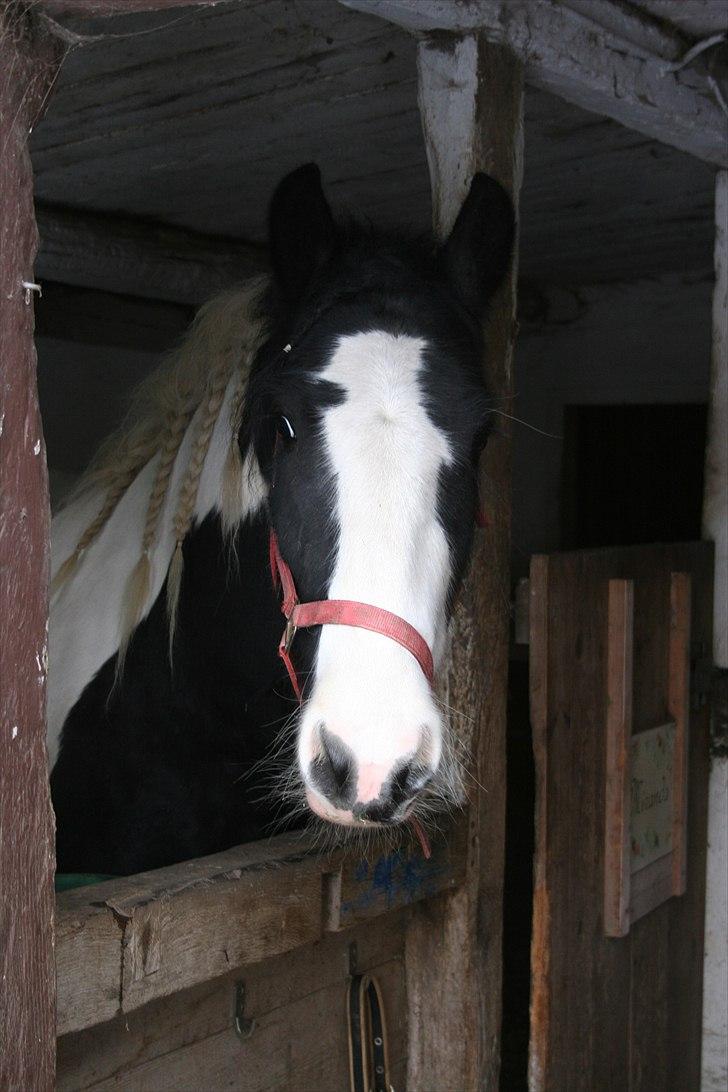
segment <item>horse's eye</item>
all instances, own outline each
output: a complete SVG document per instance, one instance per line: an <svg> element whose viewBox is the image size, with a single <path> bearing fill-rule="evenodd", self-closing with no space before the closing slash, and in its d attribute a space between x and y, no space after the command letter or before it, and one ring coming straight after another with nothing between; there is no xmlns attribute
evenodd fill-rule
<svg viewBox="0 0 728 1092"><path fill-rule="evenodd" d="M296 434L290 419L281 413L277 418L276 423L277 432L281 439L288 443L292 442L296 440Z"/></svg>

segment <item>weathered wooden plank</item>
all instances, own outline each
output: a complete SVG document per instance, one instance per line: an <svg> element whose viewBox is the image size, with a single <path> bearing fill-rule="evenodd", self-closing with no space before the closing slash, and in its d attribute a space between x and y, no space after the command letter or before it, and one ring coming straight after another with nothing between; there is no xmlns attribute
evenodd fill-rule
<svg viewBox="0 0 728 1092"><path fill-rule="evenodd" d="M373 846L366 858L340 850L321 856L303 835L279 837L155 871L71 891L57 897L58 1035L77 1031L186 988L225 975L232 968L245 966L320 939L327 930L339 930L409 905L455 885L462 875L457 855L445 836L429 862L408 846L399 851Z"/></svg>
<svg viewBox="0 0 728 1092"><path fill-rule="evenodd" d="M707 763L705 710L692 713L690 729L687 890L644 915L623 939L602 937L603 866L608 659L607 627L610 580L634 582L633 732L660 724L668 707L670 690L671 573L691 573L693 590L691 631L695 640L705 640L710 624L711 550L705 543L592 551L551 556L534 563L531 588L541 601L532 603L532 665L540 676L533 678L534 746L538 774L536 866L532 955L534 971L530 1083L532 1090L579 1087L641 1089L659 1087L690 1088L699 1087L699 1013L701 989ZM667 897L672 892L672 873L664 858L639 873L644 896L654 906L653 879ZM648 906L635 905L633 918Z"/></svg>
<svg viewBox="0 0 728 1092"><path fill-rule="evenodd" d="M630 782L628 774L630 762L630 738L632 734L634 603L633 582L624 580L610 580L608 607L607 687L604 882L604 929L608 936L624 936L630 929L630 851L629 822Z"/></svg>
<svg viewBox="0 0 728 1092"><path fill-rule="evenodd" d="M669 679L667 701L669 712L676 725L674 762L673 769L672 880L671 890L674 895L683 895L686 887L688 845L687 840L687 810L690 698L691 616L691 577L689 573L677 572L671 574L670 591L670 618L668 652Z"/></svg>
<svg viewBox="0 0 728 1092"><path fill-rule="evenodd" d="M396 907L414 904L446 890L453 890L462 884L465 874L466 848L462 824L454 830L448 827L445 836L439 835L432 845L432 857L426 861L419 846L414 843L382 854L371 861L364 858L349 857L344 861L336 878L336 888L333 893L333 904L330 908L328 929L346 929L360 922L378 917Z"/></svg>
<svg viewBox="0 0 728 1092"><path fill-rule="evenodd" d="M57 1031L59 1035L95 1022L109 1020L119 1012L121 1003L120 976L124 927L114 916L113 911L101 901L89 901L81 896L79 891L59 896L56 911L55 945L57 992Z"/></svg>
<svg viewBox="0 0 728 1092"><path fill-rule="evenodd" d="M206 7L213 7L220 3L229 2L229 0L41 0L42 11L53 16L90 16L103 17L122 14L173 10L177 8Z"/></svg>
<svg viewBox="0 0 728 1092"><path fill-rule="evenodd" d="M723 167L728 164L724 113L706 85L702 90L684 81L679 74L667 70L662 55L647 55L644 49L629 51L622 38L563 5L556 5L543 0L529 0L528 4L514 5L505 0L471 0L466 4L455 4L447 0L338 0L349 8L378 16L413 31L483 32L494 42L507 46L524 63L527 80L584 108L612 118L633 129Z"/></svg>
<svg viewBox="0 0 728 1092"><path fill-rule="evenodd" d="M284 868L271 868L266 864L191 890L165 893L146 906L135 901L109 900L116 917L124 924L121 1000L125 1011L194 983L218 977L232 966L241 966L294 948L320 937L322 913L320 872L315 862L287 862Z"/></svg>
<svg viewBox="0 0 728 1092"><path fill-rule="evenodd" d="M36 263L36 275L42 279L142 298L198 306L213 295L261 271L266 265L265 250L253 245L205 236L166 225L54 207L39 203L36 212L40 236L40 245Z"/></svg>
<svg viewBox="0 0 728 1092"><path fill-rule="evenodd" d="M639 0L641 8L666 22L674 24L688 34L697 38L704 37L717 33L728 31L728 9L723 0L691 0L687 3L677 3L673 0Z"/></svg>
<svg viewBox="0 0 728 1092"><path fill-rule="evenodd" d="M222 1030L204 1039L181 1044L171 1052L129 1067L120 1074L85 1086L103 1092L119 1088L120 1082L126 1092L149 1092L186 1088L238 1089L244 1092L300 1092L301 1088L335 1092L347 1086L348 1052L345 1017L345 979L343 973L334 985L317 988L302 998L292 1000L268 1012L257 1015L253 1033L243 1042L237 1039L230 1023ZM404 1039L401 1014L405 1010L403 965L398 961L375 967L389 1008L395 1017L390 1030L394 1078L402 1088ZM281 972L279 987L282 993L285 972Z"/></svg>
<svg viewBox="0 0 728 1092"><path fill-rule="evenodd" d="M550 771L547 745L549 720L549 556L535 554L531 559L529 587L529 701L532 727L535 774L534 819L534 872L531 948L530 1033L529 1039L528 1084L530 1092L538 1092L545 1087L545 1075L548 1059L551 1011L550 978L551 924L549 878L547 865L549 818L548 788Z"/></svg>
<svg viewBox="0 0 728 1092"><path fill-rule="evenodd" d="M156 1001L106 1023L60 1038L58 1045L58 1092L68 1092L113 1080L123 1083L127 1074L151 1064L164 1076L164 1059L178 1051L217 1037L218 1046L238 1059L240 1084L251 1083L255 1067L253 1060L270 1050L268 1079L271 1084L281 1062L285 1066L289 1040L296 1038L309 1043L308 1020L296 1025L289 1021L286 1006L305 1000L321 990L332 991L333 1002L329 1017L329 1026L319 1038L322 1048L328 1044L333 1029L337 1039L345 1024L343 1007L346 979L353 966L361 973L375 973L383 982L392 1052L405 1059L407 1013L401 985L393 993L390 972L399 968L399 981L403 984L403 952L406 912L388 914L385 929L380 922L371 922L346 931L325 935L319 942L245 968ZM239 1043L232 1029L233 1002L238 981L244 981L245 1017L255 1022L251 1039ZM277 1019L279 1031L278 1039L258 1035L262 1025L269 1028ZM327 1078L337 1089L345 1083L344 1078L332 1083L333 1066ZM404 1087L403 1073L394 1086Z"/></svg>
<svg viewBox="0 0 728 1092"><path fill-rule="evenodd" d="M454 620L451 666L445 696L448 705L473 717L469 751L472 755L469 809L465 831L468 846L466 884L450 896L428 903L414 913L407 940L407 983L411 1017L407 1088L494 1088L498 1086L501 974L501 941L505 788L505 719L508 643L509 473L510 445L507 429L487 445L480 484L492 518L475 545L472 566ZM421 116L433 175L434 230L444 233L452 223L475 170L487 170L507 186L517 207L522 168L522 82L520 66L508 52L481 39L421 42L418 54ZM513 323L516 271L493 305L488 331L489 356L484 366L489 387L506 409L512 390Z"/></svg>
<svg viewBox="0 0 728 1092"><path fill-rule="evenodd" d="M58 1034L82 1028L143 1004L152 999L224 974L232 967L275 955L321 935L321 887L319 866L297 839L283 837L148 873L75 890L57 897Z"/></svg>
<svg viewBox="0 0 728 1092"><path fill-rule="evenodd" d="M45 739L45 706L47 659L47 589L49 558L49 505L44 443L37 401L32 296L22 283L31 281L37 240L32 203L33 179L26 138L44 104L60 64L60 50L30 21L24 4L0 6L0 304L1 348L0 365L0 885L0 1088L50 1090L54 1082L54 1030L55 988L53 958L54 821L49 796Z"/></svg>

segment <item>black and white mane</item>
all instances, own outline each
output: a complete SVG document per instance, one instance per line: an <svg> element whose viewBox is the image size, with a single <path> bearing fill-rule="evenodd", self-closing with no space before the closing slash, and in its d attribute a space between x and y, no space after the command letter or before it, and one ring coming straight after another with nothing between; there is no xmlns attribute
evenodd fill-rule
<svg viewBox="0 0 728 1092"><path fill-rule="evenodd" d="M513 236L512 207L502 188L486 176L477 176L445 246L335 225L313 165L287 175L274 194L270 214L271 279L254 281L206 305L179 351L143 386L128 424L103 449L74 500L54 519L54 587L50 634L49 731L59 870L124 874L215 851L266 834L279 811L310 812L339 827L389 825L458 801L462 791L447 720L410 652L380 634L336 625L298 632L293 652L305 695L300 711L277 652L283 621L269 569L269 539L272 526L304 600L339 598L374 604L407 619L441 661L453 598L467 563L477 505L477 462L490 426L490 403L481 381L483 310L507 271ZM286 763L284 801L275 796L261 770Z"/></svg>

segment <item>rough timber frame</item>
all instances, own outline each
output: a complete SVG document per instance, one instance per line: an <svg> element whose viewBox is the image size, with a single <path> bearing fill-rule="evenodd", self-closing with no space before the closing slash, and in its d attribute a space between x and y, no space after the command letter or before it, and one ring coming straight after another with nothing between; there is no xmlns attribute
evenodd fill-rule
<svg viewBox="0 0 728 1092"><path fill-rule="evenodd" d="M510 435L505 431L489 443L482 468L481 490L491 517L475 546L470 575L461 597L453 634L453 653L446 697L449 704L473 717L471 746L474 783L469 811L465 884L450 896L416 911L409 930L406 955L410 1035L408 1088L498 1088L501 1002L502 895L504 850L506 705L509 629L510 483ZM523 164L523 81L521 64L505 49L473 34L462 38L443 36L421 42L418 55L419 98L432 184L434 229L441 238L449 232L474 173L483 169L498 178L511 193L517 210ZM486 382L506 408L511 398L517 268L517 256L508 281L494 302L489 320ZM433 990L433 982L443 983L439 991Z"/></svg>
<svg viewBox="0 0 728 1092"><path fill-rule="evenodd" d="M413 32L481 33L506 47L524 64L526 81L583 108L613 118L624 125L719 166L728 166L728 151L725 138L725 115L709 92L695 88L680 72L669 71L669 65L685 48L647 16L626 14L620 5L591 0L588 6L579 0L563 0L558 5L546 0L339 0L348 7L383 18Z"/></svg>
<svg viewBox="0 0 728 1092"><path fill-rule="evenodd" d="M36 392L32 305L23 281L31 281L37 238L33 213L32 173L26 137L41 111L59 64L57 44L36 28L35 33L13 4L0 7L0 328L2 335L0 372L0 1088L49 1090L54 1086L55 982L53 922L54 824L49 795L45 741L45 700L49 509L46 461Z"/></svg>
<svg viewBox="0 0 728 1092"><path fill-rule="evenodd" d="M477 544L473 570L458 613L448 694L452 703L476 712L474 776L479 785L467 820L457 836L419 897L427 897L423 911L413 906L405 953L410 1012L409 1087L497 1086L500 1019L501 912L503 855L505 698L508 637L508 504L509 444L505 436L496 441L488 454L484 492L491 500L492 522ZM346 860L312 861L296 847L280 845L276 853L287 869L260 872L254 846L231 859L193 862L160 890L132 878L94 907L91 890L59 900L57 947L62 1028L69 1029L112 1016L124 995L130 1007L218 972L207 960L208 926L219 912L239 903L249 922L262 889L279 899L266 905L291 925L276 943L281 952L353 923L342 915L357 887ZM14 678L25 680L19 696L32 702L33 715L25 839L10 845L17 882L6 908L12 920L24 922L19 942L33 949L28 957L20 954L14 1012L3 1028L2 1059L9 1086L51 1089L54 1079L54 991L52 905L52 829L43 752L44 667L32 675L47 616L47 485L42 474L37 489L23 486L12 514L24 526L23 508L33 512L33 543L28 574L38 637L11 668ZM472 36L422 44L419 57L420 99L435 193L435 226L440 235L448 231L474 171L487 168L517 194L521 177L522 67L504 50ZM36 413L31 309L18 287L33 259L35 234L26 135L51 87L63 48L64 35L45 15L113 13L176 7L179 0L49 0L29 17L27 7L8 7L22 31L20 40L5 35L3 45L38 84L39 101L16 103L14 87L4 83L0 101L21 169L4 191L16 213L19 262L7 262L3 272L13 279L4 297L14 306L8 329L19 319L18 355L7 361L9 378L22 400L31 391L33 421ZM515 274L493 310L489 383L507 402L510 391ZM258 932L238 931L225 955L241 963L270 954L265 921ZM12 583L7 590L7 619L29 596ZM5 465L13 474L29 453L4 447ZM5 437L22 436L30 417L5 424ZM34 869L38 881L31 891L20 880ZM286 881L298 878L305 892L299 899ZM12 945L3 955L8 967L20 952ZM175 929L169 929L169 901L175 903ZM433 1006L432 971L441 983ZM34 450L33 466L44 469ZM449 113L440 114L444 94ZM24 1038L33 1032L33 1050Z"/></svg>
<svg viewBox="0 0 728 1092"><path fill-rule="evenodd" d="M424 36L419 51L420 101L433 186L435 226L440 235L448 231L473 171L485 169L502 179L517 200L522 170L522 77L562 97L716 164L726 165L722 116L712 99L663 67L677 56L678 45L648 22L620 24L616 7L604 3L601 26L584 15L577 0L558 6L539 0L339 0L347 7L377 15ZM406 951L410 1028L408 1088L498 1087L505 760L505 703L508 641L509 441L506 433L490 444L483 479L492 519L476 546L472 572L457 614L447 700L474 713L474 774L480 785L467 818L465 874L455 871L439 887L441 894L412 909ZM43 670L31 679L35 649L19 648L17 674L32 697L32 786L26 797L33 817L8 874L19 878L35 866L39 845L46 856L33 891L19 882L8 911L25 925L17 945L36 945L12 970L18 983L14 1023L3 1022L0 1076L13 1086L43 1089L53 1087L53 1002L50 820L42 752ZM17 149L4 195L17 214L17 264L2 262L16 292L18 271L31 263L34 246L25 134L51 83L65 33L49 22L55 42L35 24L35 33L21 43L0 35L3 50L13 53L3 72L18 64L41 94L16 101L18 83L0 83L0 109ZM33 548L24 560L34 587L34 632L41 633L45 615L47 487L40 472L13 497L12 517L20 522L25 498L31 498ZM495 306L490 326L489 383L507 406L512 387L515 271ZM30 415L35 417L30 308L3 290L0 305L8 311L7 328L18 331L18 352L9 362L10 382L20 399L30 394ZM34 16L107 15L215 4L218 0L43 0ZM314 911L292 914L308 940L335 911L338 884L345 882L345 867L313 868L293 853L295 867L310 878ZM163 925L153 893L143 908L142 943L124 950L132 989L156 968L159 951L150 940ZM24 467L19 418L6 424L2 455ZM221 869L220 888L251 878L250 865L236 862L231 874ZM21 592L13 586L0 604L8 620L19 607ZM30 1051L21 1029L32 1028L37 1042ZM19 949L0 953L10 966ZM115 904L96 916L99 920L120 909ZM209 876L203 876L198 890L209 891ZM240 952L240 960L261 955Z"/></svg>

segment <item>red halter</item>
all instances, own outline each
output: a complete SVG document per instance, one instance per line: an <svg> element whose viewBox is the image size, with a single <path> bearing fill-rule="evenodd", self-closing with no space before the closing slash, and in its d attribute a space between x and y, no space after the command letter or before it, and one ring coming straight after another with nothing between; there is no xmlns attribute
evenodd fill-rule
<svg viewBox="0 0 728 1092"><path fill-rule="evenodd" d="M285 665L297 699L302 702L302 690L289 652L297 629L329 624L344 625L370 630L391 638L409 651L416 659L431 686L434 679L433 658L428 644L413 626L402 618L384 609L356 601L342 600L323 600L304 603L299 601L291 570L281 555L275 531L270 531L270 566L274 587L281 585L283 593L282 610L287 624L280 642L278 652Z"/></svg>

